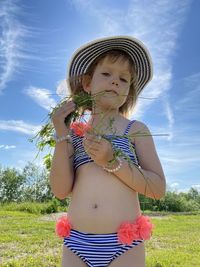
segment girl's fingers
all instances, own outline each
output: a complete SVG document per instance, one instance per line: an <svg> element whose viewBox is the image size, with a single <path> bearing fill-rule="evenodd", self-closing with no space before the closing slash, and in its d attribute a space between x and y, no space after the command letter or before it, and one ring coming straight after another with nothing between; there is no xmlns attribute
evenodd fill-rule
<svg viewBox="0 0 200 267"><path fill-rule="evenodd" d="M93 146L95 145L88 144L84 144L84 148L88 151L99 151L99 147Z"/></svg>
<svg viewBox="0 0 200 267"><path fill-rule="evenodd" d="M91 152L90 151L90 156L91 154L92 158L95 158L97 156Z"/></svg>
<svg viewBox="0 0 200 267"><path fill-rule="evenodd" d="M98 135L85 135L84 141L85 140L87 140L94 143L98 143L97 144L101 143L102 137Z"/></svg>
<svg viewBox="0 0 200 267"><path fill-rule="evenodd" d="M84 149L90 153L93 151L94 152L99 152L100 150L100 146L97 142L93 140L94 141L89 141L88 139L84 139L83 142Z"/></svg>

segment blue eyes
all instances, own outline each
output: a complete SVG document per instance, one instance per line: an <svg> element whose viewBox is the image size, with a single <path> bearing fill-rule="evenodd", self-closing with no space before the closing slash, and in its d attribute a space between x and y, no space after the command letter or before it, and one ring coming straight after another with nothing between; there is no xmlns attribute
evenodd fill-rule
<svg viewBox="0 0 200 267"><path fill-rule="evenodd" d="M101 74L108 77L109 75L110 77L110 73L105 72L103 73ZM127 82L127 80L123 78L120 78L121 81L126 82Z"/></svg>

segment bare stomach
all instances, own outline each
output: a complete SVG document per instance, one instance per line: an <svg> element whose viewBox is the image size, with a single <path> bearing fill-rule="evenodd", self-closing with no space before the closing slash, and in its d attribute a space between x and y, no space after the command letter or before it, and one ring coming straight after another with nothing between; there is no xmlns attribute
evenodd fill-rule
<svg viewBox="0 0 200 267"><path fill-rule="evenodd" d="M79 166L76 172L76 179L75 181L68 213L69 218L72 224L73 229L84 232L93 233L112 233L116 232L122 222L127 221L134 221L140 214L140 207L138 199L138 194L123 183L113 174L108 173L93 162Z"/></svg>

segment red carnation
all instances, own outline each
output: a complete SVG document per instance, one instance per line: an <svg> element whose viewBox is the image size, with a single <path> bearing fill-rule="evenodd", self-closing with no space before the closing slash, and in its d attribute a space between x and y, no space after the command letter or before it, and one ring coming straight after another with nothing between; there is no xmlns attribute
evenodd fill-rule
<svg viewBox="0 0 200 267"><path fill-rule="evenodd" d="M70 128L73 130L76 135L80 136L84 136L87 131L91 129L91 127L88 123L80 122L73 122L72 124L71 122Z"/></svg>

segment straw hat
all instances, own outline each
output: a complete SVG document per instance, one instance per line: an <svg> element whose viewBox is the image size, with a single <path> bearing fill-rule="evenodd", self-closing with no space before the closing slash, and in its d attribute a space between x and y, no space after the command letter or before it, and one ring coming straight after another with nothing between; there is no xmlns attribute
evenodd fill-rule
<svg viewBox="0 0 200 267"><path fill-rule="evenodd" d="M137 94L139 94L147 83L152 79L153 73L153 69L152 60L148 50L144 44L139 40L130 36L112 36L110 37L102 38L94 40L82 46L74 52L68 67L67 78L68 79L79 76L86 73L88 69L88 67L92 64L94 60L102 54L110 50L121 50L127 53L131 58L135 67L137 78L137 82L136 86L137 90Z"/></svg>

